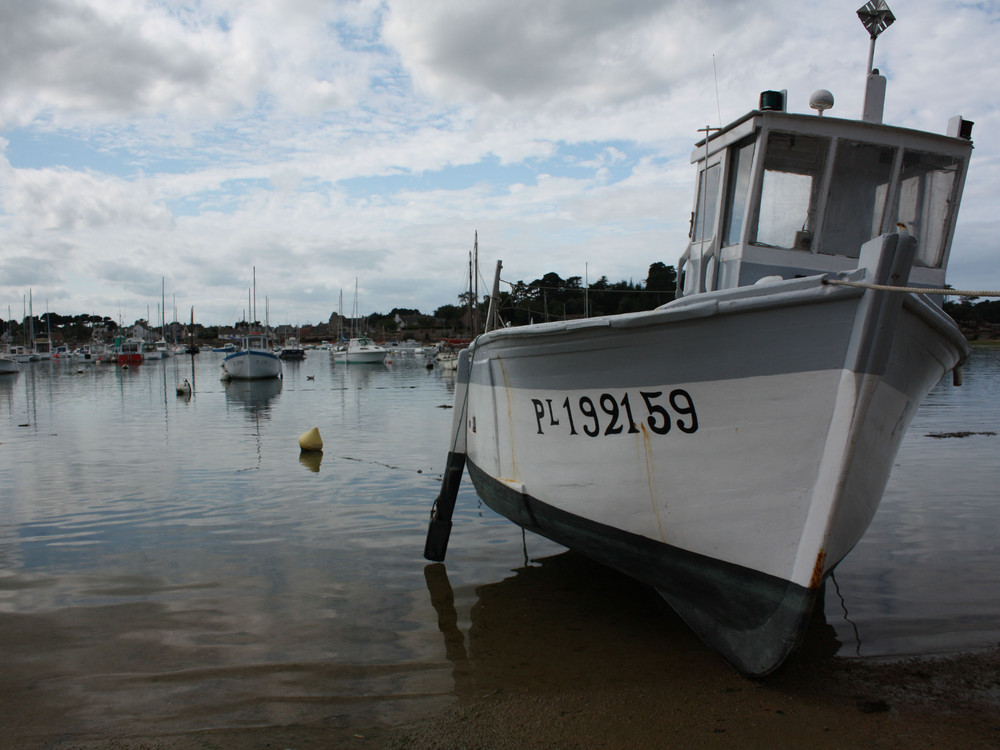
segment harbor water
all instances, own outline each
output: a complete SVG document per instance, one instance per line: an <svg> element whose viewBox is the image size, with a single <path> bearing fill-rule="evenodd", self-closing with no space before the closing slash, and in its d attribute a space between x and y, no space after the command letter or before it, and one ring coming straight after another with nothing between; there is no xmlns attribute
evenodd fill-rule
<svg viewBox="0 0 1000 750"><path fill-rule="evenodd" d="M172 736L221 728L326 727L334 737L363 738L372 728L405 724L515 674L533 658L570 677L592 668L595 643L640 655L648 648L684 650L689 666L716 659L651 592L499 517L479 501L466 478L459 495L446 565L431 565L421 558L429 514L445 466L455 373L427 367L424 358L397 354L390 365L335 365L328 351L311 351L303 362L285 362L281 381L221 382L221 354L181 355L125 370L73 360L30 363L0 381L0 660L7 684L6 713L39 728L39 747L63 737ZM890 655L947 653L988 647L1000 642L998 465L1000 420L1000 349L975 350L959 389L941 381L914 417L879 510L867 534L827 582L820 621L802 658L872 658ZM300 453L297 437L316 426L325 444L321 454ZM186 378L194 387L190 396L178 395L176 385Z"/></svg>

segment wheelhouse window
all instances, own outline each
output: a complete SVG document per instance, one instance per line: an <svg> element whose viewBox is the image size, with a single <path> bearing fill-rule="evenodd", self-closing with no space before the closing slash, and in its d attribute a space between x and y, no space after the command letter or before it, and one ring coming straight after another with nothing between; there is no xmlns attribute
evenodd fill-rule
<svg viewBox="0 0 1000 750"><path fill-rule="evenodd" d="M829 143L825 138L774 132L768 138L756 231L751 241L755 244L788 249L810 250L816 212L818 192Z"/></svg>
<svg viewBox="0 0 1000 750"><path fill-rule="evenodd" d="M691 240L695 242L710 241L714 236L718 204L718 197L721 169L718 163L699 173L699 186L697 196Z"/></svg>
<svg viewBox="0 0 1000 750"><path fill-rule="evenodd" d="M755 142L752 138L749 142L733 149L730 157L729 180L726 202L726 210L722 245L729 246L739 244L743 231L746 209L746 202L750 184Z"/></svg>
<svg viewBox="0 0 1000 750"><path fill-rule="evenodd" d="M828 203L823 224L821 253L858 258L862 244L881 234L892 174L896 148L848 141L838 143L832 171Z"/></svg>
<svg viewBox="0 0 1000 750"><path fill-rule="evenodd" d="M957 158L934 154L905 151L899 195L897 218L918 241L916 265L933 268L940 268L950 219L949 213L953 204L960 164Z"/></svg>

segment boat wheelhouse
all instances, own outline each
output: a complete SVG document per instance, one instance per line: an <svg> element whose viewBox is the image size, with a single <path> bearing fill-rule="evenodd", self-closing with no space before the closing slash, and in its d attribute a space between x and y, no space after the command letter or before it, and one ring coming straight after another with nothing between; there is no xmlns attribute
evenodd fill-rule
<svg viewBox="0 0 1000 750"><path fill-rule="evenodd" d="M679 264L681 295L746 286L771 276L791 278L856 269L862 244L876 237L902 229L918 242L909 282L915 286L942 288L971 149L971 123L958 116L951 119L944 135L882 125L880 108L863 121L784 112L784 92L762 92L759 108L697 144L691 161L698 164L699 181L692 215L690 243ZM821 112L833 100L827 91L819 91L811 101Z"/></svg>

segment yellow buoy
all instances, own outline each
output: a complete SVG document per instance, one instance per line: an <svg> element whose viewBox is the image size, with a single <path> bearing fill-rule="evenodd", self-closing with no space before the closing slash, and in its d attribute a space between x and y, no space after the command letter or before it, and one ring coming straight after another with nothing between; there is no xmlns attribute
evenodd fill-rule
<svg viewBox="0 0 1000 750"><path fill-rule="evenodd" d="M319 429L315 427L299 436L298 440L301 450L306 451L321 451L323 447L323 443L318 430Z"/></svg>

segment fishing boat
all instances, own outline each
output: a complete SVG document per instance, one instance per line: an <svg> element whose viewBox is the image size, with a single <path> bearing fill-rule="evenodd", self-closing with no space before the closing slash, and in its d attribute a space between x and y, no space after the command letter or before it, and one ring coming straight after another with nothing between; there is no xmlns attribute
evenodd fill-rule
<svg viewBox="0 0 1000 750"><path fill-rule="evenodd" d="M763 92L757 108L721 129L708 128L691 156L698 175L689 241L679 263L679 298L652 311L488 330L460 354L452 432L443 484L432 511L424 556L435 561L445 558L455 498L465 467L481 500L514 522L654 587L701 638L744 674L761 676L775 671L798 647L825 580L865 532L879 504L907 426L926 393L970 354L962 334L940 306L951 243L971 152L971 121L952 117L943 135L882 124L885 78L872 68L876 36L895 19L881 0L858 11L872 38L862 119L823 116L834 100L824 89L811 97L815 114L790 113L783 92Z"/></svg>
<svg viewBox="0 0 1000 750"><path fill-rule="evenodd" d="M144 361L146 354L145 343L143 340L133 338L118 342L116 357L116 362L119 367L130 367L140 365Z"/></svg>
<svg viewBox="0 0 1000 750"><path fill-rule="evenodd" d="M236 380L251 380L277 378L281 376L282 370L281 359L274 353L270 337L267 333L255 332L242 337L242 345L240 349L227 355L222 364L225 374Z"/></svg>

